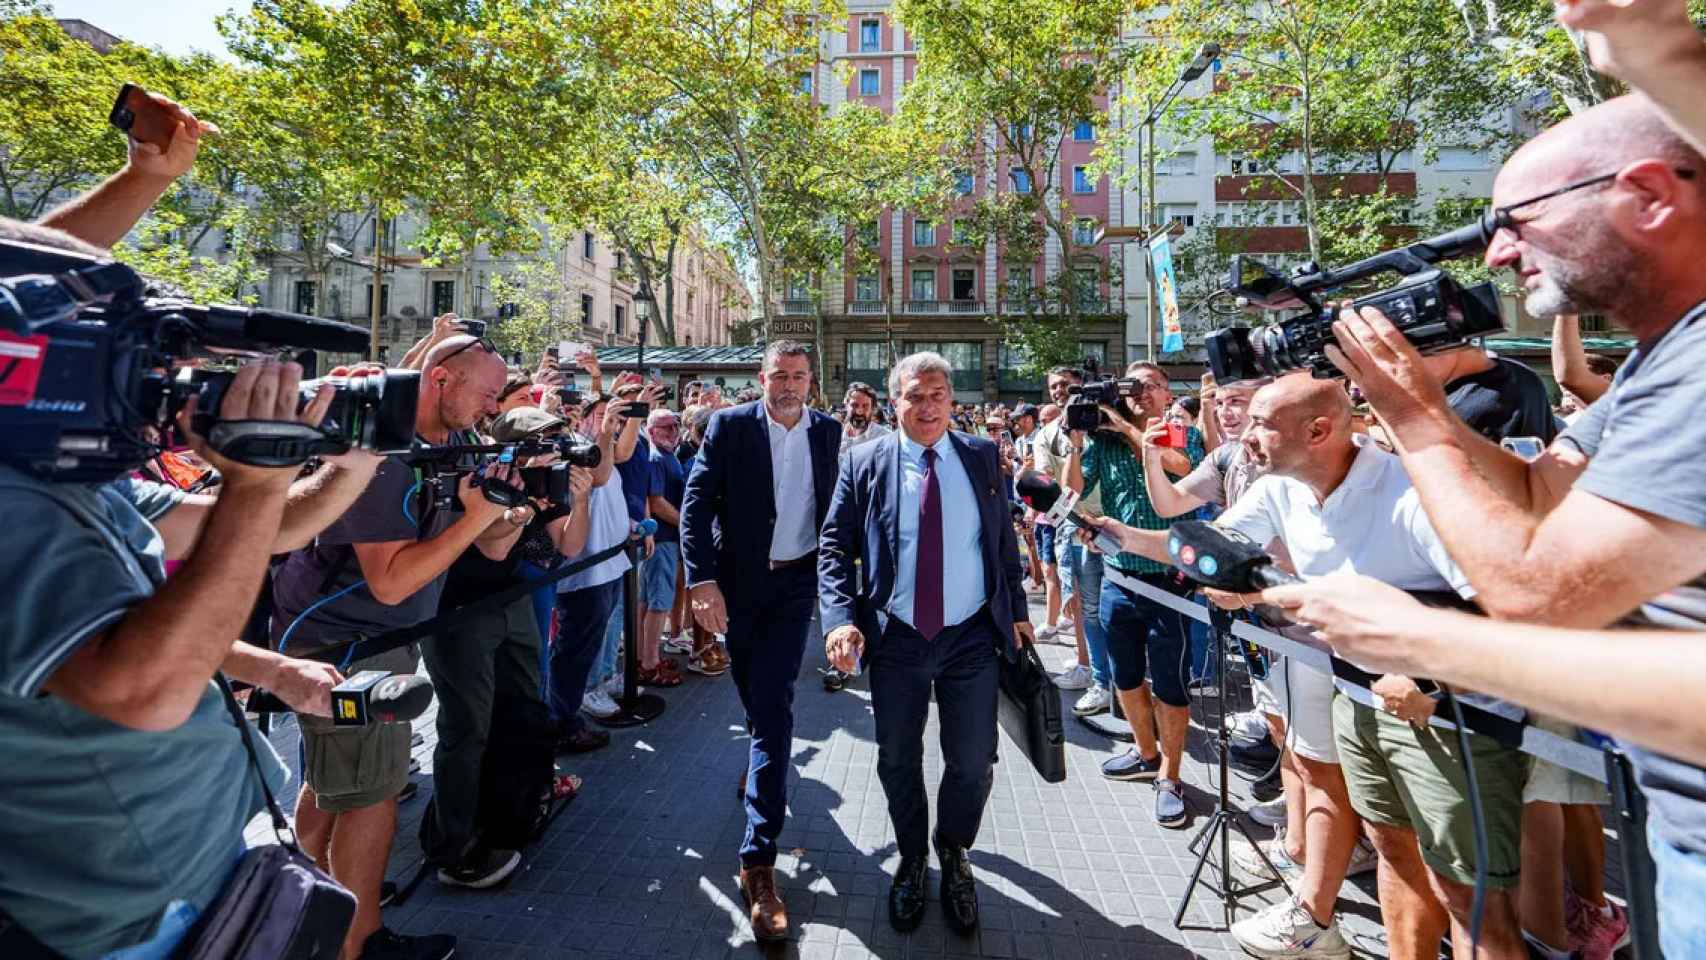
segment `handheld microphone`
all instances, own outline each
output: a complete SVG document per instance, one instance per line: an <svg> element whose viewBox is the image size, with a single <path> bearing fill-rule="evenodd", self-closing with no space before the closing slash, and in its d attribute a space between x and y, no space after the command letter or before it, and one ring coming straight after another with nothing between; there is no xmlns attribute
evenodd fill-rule
<svg viewBox="0 0 1706 960"><path fill-rule="evenodd" d="M1070 517L1076 517L1083 526L1094 531L1097 549L1109 556L1121 553L1123 549L1117 540L1096 528L1089 522L1091 518L1078 507L1080 495L1061 486L1045 475L1030 469L1021 469L1015 479L1015 491L1025 504L1044 514L1049 521L1057 526Z"/></svg>
<svg viewBox="0 0 1706 960"><path fill-rule="evenodd" d="M1197 520L1176 522L1169 531L1168 550L1177 567L1194 582L1209 588L1243 594L1258 593L1266 588L1300 582L1299 578L1280 570L1262 547L1238 531Z"/></svg>
<svg viewBox="0 0 1706 960"><path fill-rule="evenodd" d="M409 722L423 714L433 699L433 686L427 678L409 674L397 674L377 670L358 672L332 689L332 718L335 726L359 726L377 722ZM250 712L261 713L291 712L291 708L270 691L258 689L251 693L247 707Z"/></svg>
<svg viewBox="0 0 1706 960"><path fill-rule="evenodd" d="M640 538L654 535L658 528L658 524L656 520L651 518L646 518L638 522L634 536Z"/></svg>

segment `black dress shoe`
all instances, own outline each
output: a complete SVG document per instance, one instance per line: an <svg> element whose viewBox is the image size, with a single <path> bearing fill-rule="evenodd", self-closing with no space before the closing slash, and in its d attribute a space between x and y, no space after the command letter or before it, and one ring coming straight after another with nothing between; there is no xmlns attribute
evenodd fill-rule
<svg viewBox="0 0 1706 960"><path fill-rule="evenodd" d="M903 856L889 892L888 908L891 925L899 932L910 932L918 927L924 914L927 899L926 884L928 858L922 855L914 857Z"/></svg>
<svg viewBox="0 0 1706 960"><path fill-rule="evenodd" d="M948 926L961 935L973 934L978 922L978 904L974 879L966 849L945 843L938 835L935 842L942 874L940 897Z"/></svg>

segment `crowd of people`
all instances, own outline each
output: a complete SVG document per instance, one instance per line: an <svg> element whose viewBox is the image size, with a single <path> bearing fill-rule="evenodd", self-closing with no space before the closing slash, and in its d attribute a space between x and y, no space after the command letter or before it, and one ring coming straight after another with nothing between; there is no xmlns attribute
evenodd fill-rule
<svg viewBox="0 0 1706 960"><path fill-rule="evenodd" d="M1341 308L1327 352L1342 379L1297 374L1176 394L1164 367L1132 362L1094 429L1067 415L1084 370L1050 369L1043 404L958 404L948 361L927 351L896 359L885 384L853 383L829 410L809 403L820 377L808 345L767 343L757 385L732 396L699 381L673 392L635 371L607 375L594 351L513 367L479 331L447 315L402 360L420 376L414 435L438 460L351 451L302 463L250 463L206 442L187 409L175 425L184 446L109 484L61 482L0 465L0 488L19 536L0 644L0 850L0 955L143 959L188 954L245 856L244 827L288 776L263 737L252 758L223 698L224 679L269 691L293 710L303 739L293 827L305 854L356 903L339 955L348 960L443 960L456 952L449 934L401 935L382 922L399 798L411 787L408 722L334 723L332 688L360 670L429 677L437 700L433 792L421 839L439 883L480 891L504 882L554 805L584 789L571 757L605 748L629 692L728 676L747 718L749 762L730 776L746 819L737 872L753 936L784 940L792 927L774 869L787 820L796 684L811 643L824 643L827 690L867 684L881 780L900 857L886 905L898 931L922 922L934 849L947 925L965 935L979 926L978 886L970 861L994 778L1000 665L1040 638L1072 636L1076 656L1055 679L1086 717L1119 707L1133 742L1101 762L1107 779L1146 784L1155 823L1177 829L1193 822L1181 768L1193 694L1225 681L1190 619L1156 596L1196 596L1169 552L1168 530L1180 518L1206 519L1259 545L1298 582L1244 595L1205 590L1205 601L1341 656L1345 672L1251 650L1254 712L1229 722L1268 740L1276 796L1250 811L1274 836L1234 850L1239 870L1288 883L1288 896L1233 925L1234 939L1255 957L1348 957L1335 906L1347 876L1374 870L1389 957L1433 958L1448 937L1457 956L1603 959L1628 941L1633 918L1605 895L1604 784L1518 749L1523 726L1622 745L1649 810L1645 843L1656 868L1657 931L1668 957L1706 955L1706 727L1690 709L1706 673L1706 449L1692 427L1706 330L1706 48L1681 2L1575 0L1558 14L1634 92L1583 111L1522 145L1496 177L1487 265L1515 272L1528 313L1553 320L1557 408L1537 373L1470 343L1422 356L1378 310ZM2 236L101 256L192 163L204 126L185 108L159 97L177 129L168 150L134 142L122 173L33 224L0 221ZM301 366L264 356L242 365L219 403L219 420L318 426L332 393L300 402ZM1603 314L1638 339L1623 365L1583 353L1575 316ZM1071 515L1029 509L1014 481L1033 472L1078 498ZM922 737L934 701L944 767L932 816ZM364 641L466 613L417 642L364 654ZM529 494L523 472L560 467L572 445L561 496ZM475 453L490 444L528 447L519 459Z"/></svg>

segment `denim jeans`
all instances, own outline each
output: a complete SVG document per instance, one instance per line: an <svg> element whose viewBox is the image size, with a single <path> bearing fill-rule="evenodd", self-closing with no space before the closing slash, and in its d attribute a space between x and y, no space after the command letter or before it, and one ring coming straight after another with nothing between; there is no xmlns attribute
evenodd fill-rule
<svg viewBox="0 0 1706 960"><path fill-rule="evenodd" d="M615 677L618 671L617 662L621 649L626 622L625 615L624 595L626 588L626 575L616 582L616 601L607 623L600 652L587 679L587 691L591 691L597 686Z"/></svg>
<svg viewBox="0 0 1706 960"><path fill-rule="evenodd" d="M552 618L556 602L555 584L540 587L533 591L532 602L535 615L538 620L541 640L540 657L541 698L546 702L550 702L549 669ZM532 579L541 576L548 571L524 560L517 565L521 578Z"/></svg>
<svg viewBox="0 0 1706 960"><path fill-rule="evenodd" d="M1078 593L1081 599L1079 621L1082 625L1094 683L1110 690L1112 670L1108 656L1106 632L1100 616L1099 601L1102 590L1104 563L1103 557L1086 549L1076 538L1077 526L1064 524L1057 535L1055 544L1063 601Z"/></svg>
<svg viewBox="0 0 1706 960"><path fill-rule="evenodd" d="M162 913L156 932L148 940L107 953L100 960L165 960L178 955L179 949L202 912L188 901L176 900L169 903Z"/></svg>
<svg viewBox="0 0 1706 960"><path fill-rule="evenodd" d="M1656 869L1655 899L1657 903L1660 947L1666 958L1706 957L1706 857L1677 848L1657 835L1649 822L1648 844Z"/></svg>

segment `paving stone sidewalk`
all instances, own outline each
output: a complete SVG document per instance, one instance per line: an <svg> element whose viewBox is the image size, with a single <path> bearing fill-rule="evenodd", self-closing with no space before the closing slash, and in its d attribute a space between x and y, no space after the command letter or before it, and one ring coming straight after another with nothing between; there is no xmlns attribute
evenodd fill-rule
<svg viewBox="0 0 1706 960"><path fill-rule="evenodd" d="M1193 815L1189 830L1165 830L1154 824L1151 786L1104 780L1097 767L1115 744L1069 718L1076 692L1066 693L1069 777L1062 785L1043 784L1005 735L981 837L971 856L981 893L982 923L976 938L961 938L946 929L933 894L925 925L910 935L896 934L886 920L885 897L897 857L878 776L869 694L863 679L834 695L821 689L822 648L812 643L798 684L789 820L780 842L779 883L795 926L791 942L762 948L749 936L734 875L745 820L734 793L748 751L742 713L731 679L690 676L684 686L664 692L669 708L649 726L614 731L611 747L592 755L561 758L560 766L585 778L584 794L563 813L506 886L486 893L445 888L429 877L405 904L386 910L385 923L403 933L455 933L461 958L666 958L782 957L827 958L980 957L1066 960L1244 956L1225 932L1177 930L1172 918L1196 858L1186 848L1214 805L1211 724L1213 704L1197 706L1184 774ZM432 719L417 720L420 795L404 805L390 875L406 879L422 861L416 832L431 788ZM1386 956L1370 874L1347 885L1340 904L1343 931L1359 956ZM1219 927L1225 918L1217 896L1199 887L1186 925ZM934 717L926 734L926 780L939 782L941 759ZM1072 662L1070 635L1039 647L1052 670ZM296 773L295 725L287 720L272 737ZM1233 775L1235 801L1241 810L1251 802L1244 781ZM1245 901L1257 906L1281 895L1277 890ZM268 833L258 820L250 838ZM1033 596L1033 620L1043 615Z"/></svg>

